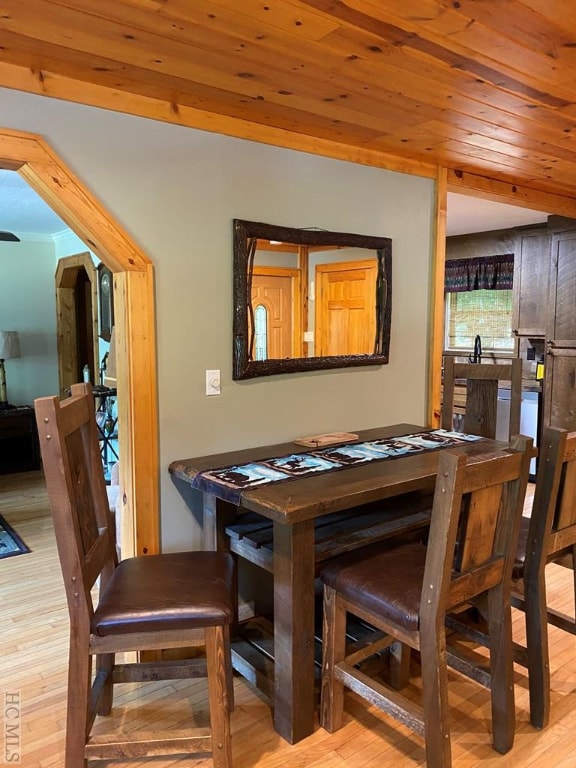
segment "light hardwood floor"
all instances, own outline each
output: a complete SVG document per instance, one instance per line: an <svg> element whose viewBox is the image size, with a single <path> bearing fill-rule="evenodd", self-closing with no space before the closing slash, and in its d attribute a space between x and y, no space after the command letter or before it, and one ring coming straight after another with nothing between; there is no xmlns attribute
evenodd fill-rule
<svg viewBox="0 0 576 768"><path fill-rule="evenodd" d="M0 721L4 730L4 693L18 693L21 698L21 765L27 768L63 768L68 628L67 612L53 532L41 473L25 473L0 478L0 511L30 546L32 553L0 561L0 688L1 698ZM236 708L232 717L234 768L279 768L284 765L293 768L379 768L384 765L406 768L425 765L422 740L389 718L368 709L347 693L345 727L331 735L318 727L311 737L291 747L274 732L268 705L243 678L235 678ZM541 768L542 764L556 768L574 768L576 758L576 638L551 627L552 714L549 728L539 733L529 723L526 672L517 667L516 682L517 730L514 749L504 757L492 750L490 740L490 704L488 691L454 672L450 674L449 696L452 707L452 741L455 767ZM115 698L115 712L122 705L121 713L97 721L101 731L119 723L124 729L160 727L185 727L193 715L198 723L206 719L205 692L202 682L152 683L140 688L126 684ZM571 610L571 572L554 565L549 570L549 594L555 605ZM103 766L164 767L193 764L183 758L98 763ZM519 613L515 617L515 632L522 636L522 623ZM199 712L191 715L192 704L199 704ZM419 681L416 677L412 685L416 697ZM201 766L212 764L208 760L195 763ZM0 765L7 762L2 750Z"/></svg>

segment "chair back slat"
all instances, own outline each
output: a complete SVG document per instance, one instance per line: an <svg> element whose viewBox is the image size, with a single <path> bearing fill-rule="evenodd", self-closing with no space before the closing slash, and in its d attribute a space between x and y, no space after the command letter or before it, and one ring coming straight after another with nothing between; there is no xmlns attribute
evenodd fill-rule
<svg viewBox="0 0 576 768"><path fill-rule="evenodd" d="M445 451L440 456L427 552L421 608L421 616L439 616L459 602L471 599L510 573L512 568L512 549L518 533L529 472L532 443L530 438L520 437L515 440L513 449L468 458L455 452Z"/></svg>
<svg viewBox="0 0 576 768"><path fill-rule="evenodd" d="M461 572L480 566L491 558L494 547L494 538L502 491L501 485L494 485L472 492L469 497L464 518L466 522L465 528L459 536L460 544L460 556L457 565L457 571Z"/></svg>
<svg viewBox="0 0 576 768"><path fill-rule="evenodd" d="M498 380L484 380L468 379L466 387L466 407L463 428L465 433L476 434L490 438L494 438L496 431L497 406L498 392Z"/></svg>
<svg viewBox="0 0 576 768"><path fill-rule="evenodd" d="M93 611L90 590L100 575L102 588L117 564L112 525L107 498L97 436L93 398L90 385L81 384L72 386L72 397L61 402L55 397L40 398L34 401L44 472L54 523L54 527L71 617L89 618Z"/></svg>
<svg viewBox="0 0 576 768"><path fill-rule="evenodd" d="M576 526L576 459L568 460L565 452L555 517L553 523L553 531L561 531L572 526ZM574 434L574 441L576 444L576 434ZM571 442L569 437L567 443Z"/></svg>
<svg viewBox="0 0 576 768"><path fill-rule="evenodd" d="M507 363L489 364L467 363L457 363L452 356L445 356L444 361L443 396L441 425L443 429L453 429L454 401L454 389L458 380L463 380L466 385L466 406L464 418L464 432L494 439L496 434L498 387L500 382L509 382L511 391L508 435L509 439L520 432L520 417L522 390L522 361L517 357Z"/></svg>

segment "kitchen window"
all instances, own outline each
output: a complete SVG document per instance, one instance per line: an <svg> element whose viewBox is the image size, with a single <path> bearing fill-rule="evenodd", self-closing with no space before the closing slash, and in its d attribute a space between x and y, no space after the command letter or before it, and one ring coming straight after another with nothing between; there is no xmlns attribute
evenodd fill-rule
<svg viewBox="0 0 576 768"><path fill-rule="evenodd" d="M445 270L445 350L469 353L474 347L474 340L478 334L481 338L483 351L508 354L515 352L515 339L512 333L514 256L510 253L494 256L447 260Z"/></svg>
<svg viewBox="0 0 576 768"><path fill-rule="evenodd" d="M483 351L513 353L515 348L515 340L512 334L512 318L513 290L476 290L463 292L446 292L446 328L445 348L449 351L462 351L468 353L473 349L476 334L481 336Z"/></svg>

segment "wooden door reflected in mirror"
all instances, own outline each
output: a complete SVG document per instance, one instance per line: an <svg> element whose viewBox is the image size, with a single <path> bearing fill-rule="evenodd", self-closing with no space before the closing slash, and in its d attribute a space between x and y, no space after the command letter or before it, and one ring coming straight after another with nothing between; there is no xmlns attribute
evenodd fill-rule
<svg viewBox="0 0 576 768"><path fill-rule="evenodd" d="M287 228L255 222L234 220L234 379L241 379L286 372L387 363L390 337L391 302L391 239L317 230Z"/></svg>

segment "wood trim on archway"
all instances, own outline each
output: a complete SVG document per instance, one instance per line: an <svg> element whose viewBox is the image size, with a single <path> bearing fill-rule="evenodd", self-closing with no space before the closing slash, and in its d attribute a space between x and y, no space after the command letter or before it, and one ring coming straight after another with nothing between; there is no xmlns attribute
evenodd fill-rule
<svg viewBox="0 0 576 768"><path fill-rule="evenodd" d="M159 476L157 397L155 354L155 321L153 291L153 264L107 211L98 203L44 140L38 135L0 128L0 168L17 171L90 249L114 274L115 306L115 323L118 353L119 435L121 460L121 483L124 490L124 531L130 533L122 543L123 555L156 553L159 549Z"/></svg>

